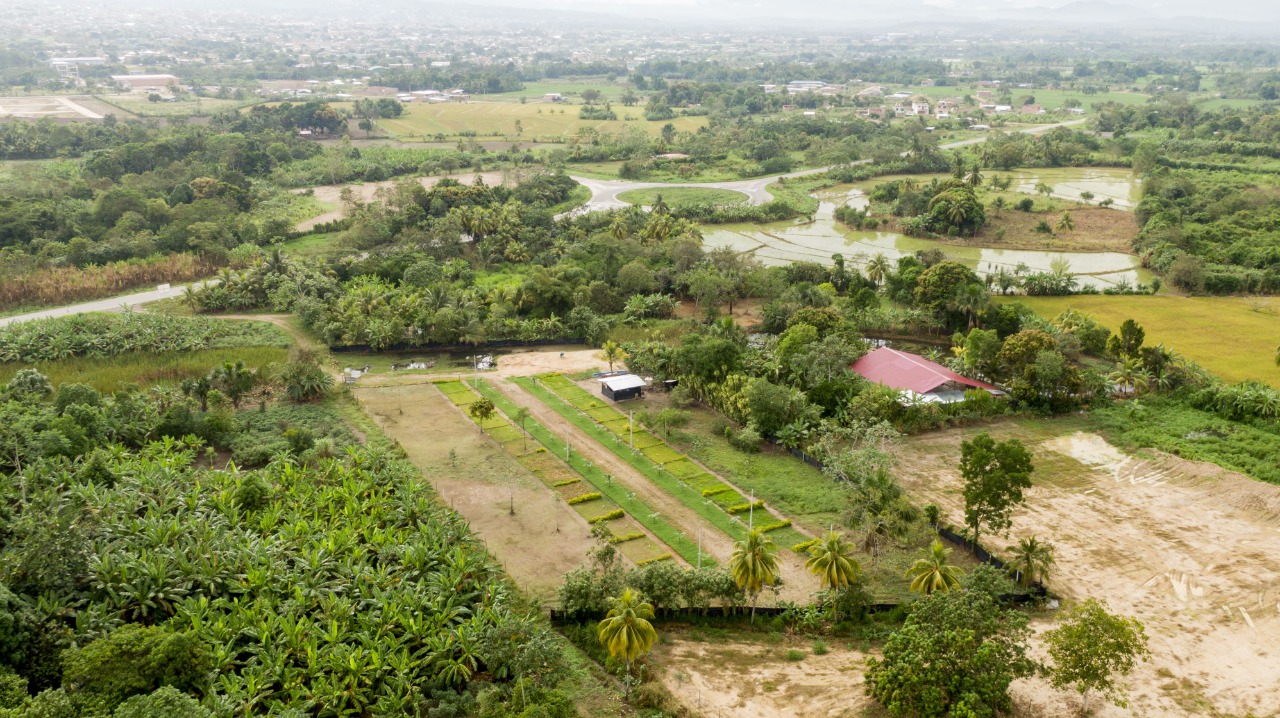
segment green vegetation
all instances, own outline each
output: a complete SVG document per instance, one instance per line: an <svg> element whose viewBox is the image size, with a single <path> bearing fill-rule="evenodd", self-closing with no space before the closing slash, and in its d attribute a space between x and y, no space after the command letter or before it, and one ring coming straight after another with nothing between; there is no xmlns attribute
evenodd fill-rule
<svg viewBox="0 0 1280 718"><path fill-rule="evenodd" d="M717 205L738 203L746 201L747 197L740 192L710 188L686 187L671 187L630 190L619 194L618 199L632 204L648 206L655 205L660 198L667 206L674 206L694 204L706 204Z"/></svg>
<svg viewBox="0 0 1280 718"><path fill-rule="evenodd" d="M186 317L130 312L110 314L83 314L13 323L0 328L0 362L41 362L80 357L102 358L141 351L161 353L226 348L262 346L288 347L291 341L278 327L266 322L232 321L201 317Z"/></svg>
<svg viewBox="0 0 1280 718"><path fill-rule="evenodd" d="M1155 398L1142 401L1135 405L1119 405L1097 408L1090 415L1089 423L1117 445L1130 450L1153 448L1192 460L1207 461L1269 483L1280 484L1280 469L1274 458L1280 450L1280 428L1273 422L1244 422L1232 421L1212 412L1194 408L1174 399Z"/></svg>
<svg viewBox="0 0 1280 718"><path fill-rule="evenodd" d="M180 384L184 380L196 378L206 373L210 366L216 366L228 361L243 361L248 368L259 369L287 360L288 350L277 347L240 347L186 352L151 352L139 351L108 357L88 357L52 360L34 363L14 362L0 364L0 382L6 382L23 369L36 369L46 376L55 388L67 383L84 383L101 392L113 391L123 385Z"/></svg>

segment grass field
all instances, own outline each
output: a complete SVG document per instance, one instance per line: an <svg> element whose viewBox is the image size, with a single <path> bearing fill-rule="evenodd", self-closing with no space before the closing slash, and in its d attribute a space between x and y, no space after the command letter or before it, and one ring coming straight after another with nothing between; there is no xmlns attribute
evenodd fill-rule
<svg viewBox="0 0 1280 718"><path fill-rule="evenodd" d="M192 97L180 101L170 102L150 102L144 93L134 95L121 95L95 96L98 100L139 116L156 117L184 117L198 115L205 115L222 110L245 107L254 104L257 100L244 101L240 100Z"/></svg>
<svg viewBox="0 0 1280 718"><path fill-rule="evenodd" d="M654 204L660 195L669 206L692 204L730 204L745 201L748 196L736 191L709 188L687 187L672 187L670 188L656 188L631 190L618 194L618 199L634 204L649 206Z"/></svg>
<svg viewBox="0 0 1280 718"><path fill-rule="evenodd" d="M1015 300L1026 304L1049 319L1071 307L1091 315L1114 332L1125 319L1134 319L1145 329L1147 345L1162 343L1228 381L1259 380L1280 388L1280 369L1274 362L1276 348L1280 343L1280 299L1226 297L1132 296L1101 296L1040 297L1019 297Z"/></svg>
<svg viewBox="0 0 1280 718"><path fill-rule="evenodd" d="M200 376L226 361L243 361L248 368L258 369L274 362L285 362L288 357L288 350L280 347L249 347L205 350L192 352L134 352L111 357L84 357L32 364L22 363L0 363L0 384L6 383L22 368L34 367L47 376L55 387L68 382L85 383L103 392L116 390L120 384L136 384L146 386L158 383L178 384L183 380Z"/></svg>
<svg viewBox="0 0 1280 718"><path fill-rule="evenodd" d="M629 115L637 119L628 122L624 119L610 121L582 120L578 118L578 107L538 103L522 104L511 102L474 101L464 103L410 104L400 118L381 120L380 125L401 138L437 135L455 136L465 131L475 132L479 136L516 136L516 120L521 123L521 138L528 140L536 138L561 138L573 135L581 128L588 127L604 132L616 133L634 127L656 136L667 122L650 122L643 119L643 108L614 107L620 119ZM694 131L706 125L707 117L678 117L671 121L677 130Z"/></svg>

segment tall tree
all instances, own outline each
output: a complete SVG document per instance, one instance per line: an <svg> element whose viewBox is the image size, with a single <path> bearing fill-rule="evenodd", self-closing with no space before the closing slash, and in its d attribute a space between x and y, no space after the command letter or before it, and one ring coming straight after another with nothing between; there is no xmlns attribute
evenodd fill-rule
<svg viewBox="0 0 1280 718"><path fill-rule="evenodd" d="M650 621L655 617L652 605L644 601L639 593L627 587L618 597L611 599L612 604L606 618L597 625L598 639L612 657L625 662L627 674L625 690L628 702L631 694L632 665L635 659L649 652L658 636Z"/></svg>
<svg viewBox="0 0 1280 718"><path fill-rule="evenodd" d="M940 540L935 539L927 550L923 551L924 555L916 560L906 573L906 577L912 579L909 590L916 593L931 595L936 592L947 592L960 587L961 569L948 563L951 550L944 547Z"/></svg>
<svg viewBox="0 0 1280 718"><path fill-rule="evenodd" d="M858 581L860 574L860 566L853 557L851 547L840 532L833 530L827 533L819 542L810 549L810 557L806 563L806 569L818 577L823 588L836 595ZM836 621L840 620L837 612Z"/></svg>
<svg viewBox="0 0 1280 718"><path fill-rule="evenodd" d="M1069 609L1058 627L1044 634L1053 664L1051 679L1056 688L1072 687L1082 695L1082 713L1087 714L1090 694L1097 691L1117 706L1128 707L1127 694L1115 680L1131 671L1137 662L1150 656L1144 626L1136 619L1113 615L1107 612L1105 603L1090 599Z"/></svg>
<svg viewBox="0 0 1280 718"><path fill-rule="evenodd" d="M468 410L469 414L474 418L481 432L483 433L483 423L489 420L497 413L494 404L488 398L481 398L471 404Z"/></svg>
<svg viewBox="0 0 1280 718"><path fill-rule="evenodd" d="M751 620L753 624L758 595L764 587L774 585L778 578L778 570L777 547L771 539L759 529L751 530L745 539L736 543L730 558L729 567L732 577L737 585L751 595Z"/></svg>
<svg viewBox="0 0 1280 718"><path fill-rule="evenodd" d="M960 470L965 482L964 491L966 523L971 530L974 546L978 544L982 527L995 531L1003 531L1011 525L1010 515L1013 509L1025 502L1023 491L1031 487L1031 476L1033 469L1032 454L1016 439L997 443L988 433L984 432L970 441L962 442Z"/></svg>
<svg viewBox="0 0 1280 718"><path fill-rule="evenodd" d="M867 262L865 270L868 278L878 285L882 283L892 270L892 265L889 259L882 253L877 253Z"/></svg>

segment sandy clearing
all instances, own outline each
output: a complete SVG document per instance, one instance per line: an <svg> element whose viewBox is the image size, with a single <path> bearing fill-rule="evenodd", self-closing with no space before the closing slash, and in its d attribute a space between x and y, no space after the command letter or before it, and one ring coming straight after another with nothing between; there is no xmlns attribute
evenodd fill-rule
<svg viewBox="0 0 1280 718"><path fill-rule="evenodd" d="M655 655L666 669L661 679L673 694L691 710L708 718L841 718L859 716L871 702L864 692L865 654L847 649L832 640L827 655L813 655L811 642L796 640L773 644L742 642L699 642L678 636L656 648ZM802 661L787 661L784 656L789 649L801 650L807 655Z"/></svg>
<svg viewBox="0 0 1280 718"><path fill-rule="evenodd" d="M1148 458L1128 456L1095 435L1080 433L1051 437L1029 437L1011 423L990 428L997 437L1021 435L1046 470L1028 494L1028 507L1016 513L1010 536L983 541L999 550L1021 536L1037 535L1057 546L1057 570L1050 587L1068 599L1104 598L1114 611L1138 617L1146 625L1153 657L1129 678L1134 715L1167 716L1236 715L1275 716L1280 704L1280 556L1280 489L1210 465L1153 453ZM977 430L952 430L915 438L906 444L900 477L917 502L937 502L950 522L960 523L963 502L958 471L959 443ZM1019 687L1020 699L1055 716L1076 705L1075 700L1031 682ZM1106 706L1095 715L1123 716L1129 712Z"/></svg>
<svg viewBox="0 0 1280 718"><path fill-rule="evenodd" d="M582 563L595 542L585 521L465 417L430 383L413 386L377 387L359 386L354 392L362 407L390 437L399 441L409 457L435 487L442 500L469 520L471 527L518 585L530 594L544 598L553 597L565 574ZM452 448L458 457L457 468L450 465L449 453ZM517 507L515 517L509 514L510 505Z"/></svg>

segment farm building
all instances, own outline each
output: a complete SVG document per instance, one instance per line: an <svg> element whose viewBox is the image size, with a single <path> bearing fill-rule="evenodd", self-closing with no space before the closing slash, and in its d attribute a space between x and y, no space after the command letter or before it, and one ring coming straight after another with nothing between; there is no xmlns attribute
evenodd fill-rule
<svg viewBox="0 0 1280 718"><path fill-rule="evenodd" d="M643 396L643 390L646 384L642 378L633 374L621 374L600 379L602 394L613 401L621 401Z"/></svg>
<svg viewBox="0 0 1280 718"><path fill-rule="evenodd" d="M881 347L862 357L851 366L852 370L869 381L900 390L904 397L929 403L950 403L963 401L965 390L982 389L996 395L1004 394L996 386L968 378L921 356L885 347Z"/></svg>

